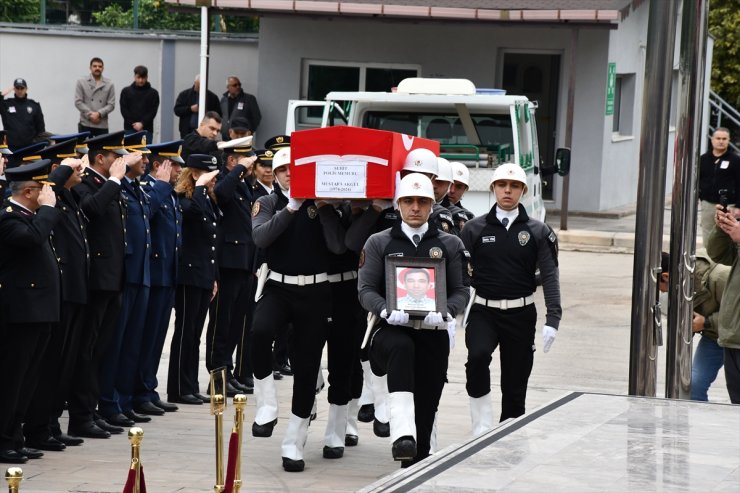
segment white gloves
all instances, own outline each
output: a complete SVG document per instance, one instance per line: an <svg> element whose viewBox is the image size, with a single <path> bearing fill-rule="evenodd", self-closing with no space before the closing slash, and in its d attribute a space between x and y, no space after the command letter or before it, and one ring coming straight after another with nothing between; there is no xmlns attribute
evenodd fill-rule
<svg viewBox="0 0 740 493"><path fill-rule="evenodd" d="M299 210L303 203L305 199L296 199L290 196L290 191L289 189L287 193L288 199L288 201L287 208L292 212Z"/></svg>
<svg viewBox="0 0 740 493"><path fill-rule="evenodd" d="M393 203L391 200L379 199L375 199L371 202L373 207L377 207L379 208L381 212L386 209L392 207Z"/></svg>
<svg viewBox="0 0 740 493"><path fill-rule="evenodd" d="M409 314L402 310L394 310L388 315L386 309L383 309L380 315L381 317L386 319L388 324L393 325L402 325L408 323L409 319Z"/></svg>
<svg viewBox="0 0 740 493"><path fill-rule="evenodd" d="M437 312L429 312L423 321L424 325L431 326L437 326L442 324L444 320L441 313Z"/></svg>
<svg viewBox="0 0 740 493"><path fill-rule="evenodd" d="M456 319L448 313L447 318L448 322L447 323L447 330L450 344L450 348L452 351L455 347L456 322Z"/></svg>
<svg viewBox="0 0 740 493"><path fill-rule="evenodd" d="M557 329L547 325L543 326L543 349L546 354L550 349L556 337L557 333Z"/></svg>

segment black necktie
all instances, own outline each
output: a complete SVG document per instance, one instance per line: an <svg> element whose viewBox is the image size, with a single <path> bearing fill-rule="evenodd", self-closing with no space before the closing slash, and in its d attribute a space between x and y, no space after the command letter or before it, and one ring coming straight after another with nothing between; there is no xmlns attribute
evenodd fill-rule
<svg viewBox="0 0 740 493"><path fill-rule="evenodd" d="M502 219L501 222L502 223L504 227L508 227L507 226L509 222L509 219L505 217L505 218Z"/></svg>
<svg viewBox="0 0 740 493"><path fill-rule="evenodd" d="M136 198L140 200L141 198L141 191L140 186L138 181L134 180L131 183L134 194Z"/></svg>
<svg viewBox="0 0 740 493"><path fill-rule="evenodd" d="M415 246L418 246L419 243L421 238L420 239L420 235L416 234L415 233L412 237L412 240Z"/></svg>

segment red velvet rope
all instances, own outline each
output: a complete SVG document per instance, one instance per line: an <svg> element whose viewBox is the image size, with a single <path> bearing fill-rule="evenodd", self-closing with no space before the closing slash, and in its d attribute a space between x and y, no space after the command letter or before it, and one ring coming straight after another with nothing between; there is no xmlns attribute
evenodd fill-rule
<svg viewBox="0 0 740 493"><path fill-rule="evenodd" d="M135 484L136 476L136 469L129 469L129 470L126 482L124 486L123 493L134 493ZM144 474L143 466L140 466L140 493L146 493L146 488Z"/></svg>
<svg viewBox="0 0 740 493"><path fill-rule="evenodd" d="M238 450L238 435L236 432L232 432L230 437L229 444L227 467L224 493L233 493L233 488L235 476Z"/></svg>

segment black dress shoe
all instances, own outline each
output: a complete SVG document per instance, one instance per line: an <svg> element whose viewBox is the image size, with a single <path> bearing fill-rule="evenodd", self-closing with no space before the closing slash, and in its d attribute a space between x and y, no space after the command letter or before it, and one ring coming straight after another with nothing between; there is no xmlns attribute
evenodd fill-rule
<svg viewBox="0 0 740 493"><path fill-rule="evenodd" d="M345 445L348 446L357 446L358 444L359 439L357 435L350 434L346 434L345 437Z"/></svg>
<svg viewBox="0 0 740 493"><path fill-rule="evenodd" d="M62 443L66 446L78 446L84 443L84 440L81 438L68 435L69 434L60 433L53 436L58 441Z"/></svg>
<svg viewBox="0 0 740 493"><path fill-rule="evenodd" d="M273 367L273 371L277 371L283 375L289 376L293 376L293 371L288 363L284 363L280 364L275 364Z"/></svg>
<svg viewBox="0 0 740 493"><path fill-rule="evenodd" d="M95 424L101 429L110 433L111 434L121 434L124 432L124 428L120 426L113 425L101 418L95 419Z"/></svg>
<svg viewBox="0 0 740 493"><path fill-rule="evenodd" d="M389 423L383 423L376 419L374 419L373 424L373 430L375 435L379 437L390 437L390 430Z"/></svg>
<svg viewBox="0 0 740 493"><path fill-rule="evenodd" d="M395 441L392 446L392 453L394 460L401 461L405 461L412 460L416 455L416 442L412 436L403 436Z"/></svg>
<svg viewBox="0 0 740 493"><path fill-rule="evenodd" d="M368 423L373 422L374 418L374 404L366 404L361 406L358 412L358 416L357 417L358 421Z"/></svg>
<svg viewBox="0 0 740 493"><path fill-rule="evenodd" d="M29 459L38 459L43 457L44 453L37 449L28 447L22 447L16 451L21 455L25 456Z"/></svg>
<svg viewBox="0 0 740 493"><path fill-rule="evenodd" d="M126 415L118 413L120 414L115 414L104 418L107 423L114 426L123 427L130 427L134 426L136 422L132 419L128 418Z"/></svg>
<svg viewBox="0 0 740 493"><path fill-rule="evenodd" d="M283 469L287 472L302 472L305 467L305 462L302 460L295 460L284 457L282 459Z"/></svg>
<svg viewBox="0 0 740 493"><path fill-rule="evenodd" d="M173 403L177 403L195 405L202 405L203 401L193 395L188 394L179 396L168 395L168 402Z"/></svg>
<svg viewBox="0 0 740 493"><path fill-rule="evenodd" d="M283 379L283 375L278 371L273 371L273 376L274 380L281 380Z"/></svg>
<svg viewBox="0 0 740 493"><path fill-rule="evenodd" d="M270 422L260 425L254 422L252 426L252 435L255 437L270 437L277 422L277 418Z"/></svg>
<svg viewBox="0 0 740 493"><path fill-rule="evenodd" d="M165 411L161 408L155 405L151 402L144 402L134 406L134 411L140 415L145 415L160 416L165 414Z"/></svg>
<svg viewBox="0 0 740 493"><path fill-rule="evenodd" d="M135 423L146 423L151 421L151 417L147 416L148 415L139 414L132 410L122 412L124 416Z"/></svg>
<svg viewBox="0 0 740 493"><path fill-rule="evenodd" d="M236 380L241 383L244 387L249 388L253 388L254 386L254 379L252 375L249 375L245 377L237 377Z"/></svg>
<svg viewBox="0 0 740 493"><path fill-rule="evenodd" d="M234 386L230 381L226 383L226 393L227 397L233 397L240 393L243 393L241 389ZM209 384L206 394L210 396L211 393L210 385ZM210 402L210 397L209 398L208 402Z"/></svg>
<svg viewBox="0 0 740 493"><path fill-rule="evenodd" d="M25 440L26 446L31 448L48 451L63 451L67 446L63 443L50 436L43 439L38 439L28 438Z"/></svg>
<svg viewBox="0 0 740 493"><path fill-rule="evenodd" d="M166 412L174 412L178 410L178 406L175 405L161 400L156 400L151 402L153 405L165 411Z"/></svg>
<svg viewBox="0 0 740 493"><path fill-rule="evenodd" d="M28 457L14 450L9 449L7 450L0 450L0 463L22 464L27 463Z"/></svg>
<svg viewBox="0 0 740 493"><path fill-rule="evenodd" d="M210 403L211 401L209 394L208 396L200 393L195 393L191 395L195 396L194 397L199 399L204 403Z"/></svg>
<svg viewBox="0 0 740 493"><path fill-rule="evenodd" d="M252 387L248 387L240 382L235 378L233 378L233 379L229 381L230 385L237 389L239 393L246 394L252 394L253 392L253 385Z"/></svg>
<svg viewBox="0 0 740 493"><path fill-rule="evenodd" d="M343 457L344 451L344 447L335 447L323 446L323 458L330 459L338 459Z"/></svg>
<svg viewBox="0 0 740 493"><path fill-rule="evenodd" d="M96 438L103 439L108 438L111 436L110 432L99 427L96 423L89 422L83 424L74 426L70 425L68 430L68 434L77 437Z"/></svg>

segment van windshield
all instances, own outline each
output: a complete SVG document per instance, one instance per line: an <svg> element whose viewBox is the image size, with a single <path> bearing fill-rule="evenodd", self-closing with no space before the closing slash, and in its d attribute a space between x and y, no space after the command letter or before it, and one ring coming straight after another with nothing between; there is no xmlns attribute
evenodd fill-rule
<svg viewBox="0 0 740 493"><path fill-rule="evenodd" d="M484 160L493 165L512 160L514 149L514 140L510 114L471 114L475 134L471 135L466 131L457 113L392 111L367 111L363 116L362 127L392 131L437 140L441 145L441 153L445 158L466 162ZM475 144L476 136L480 144Z"/></svg>

